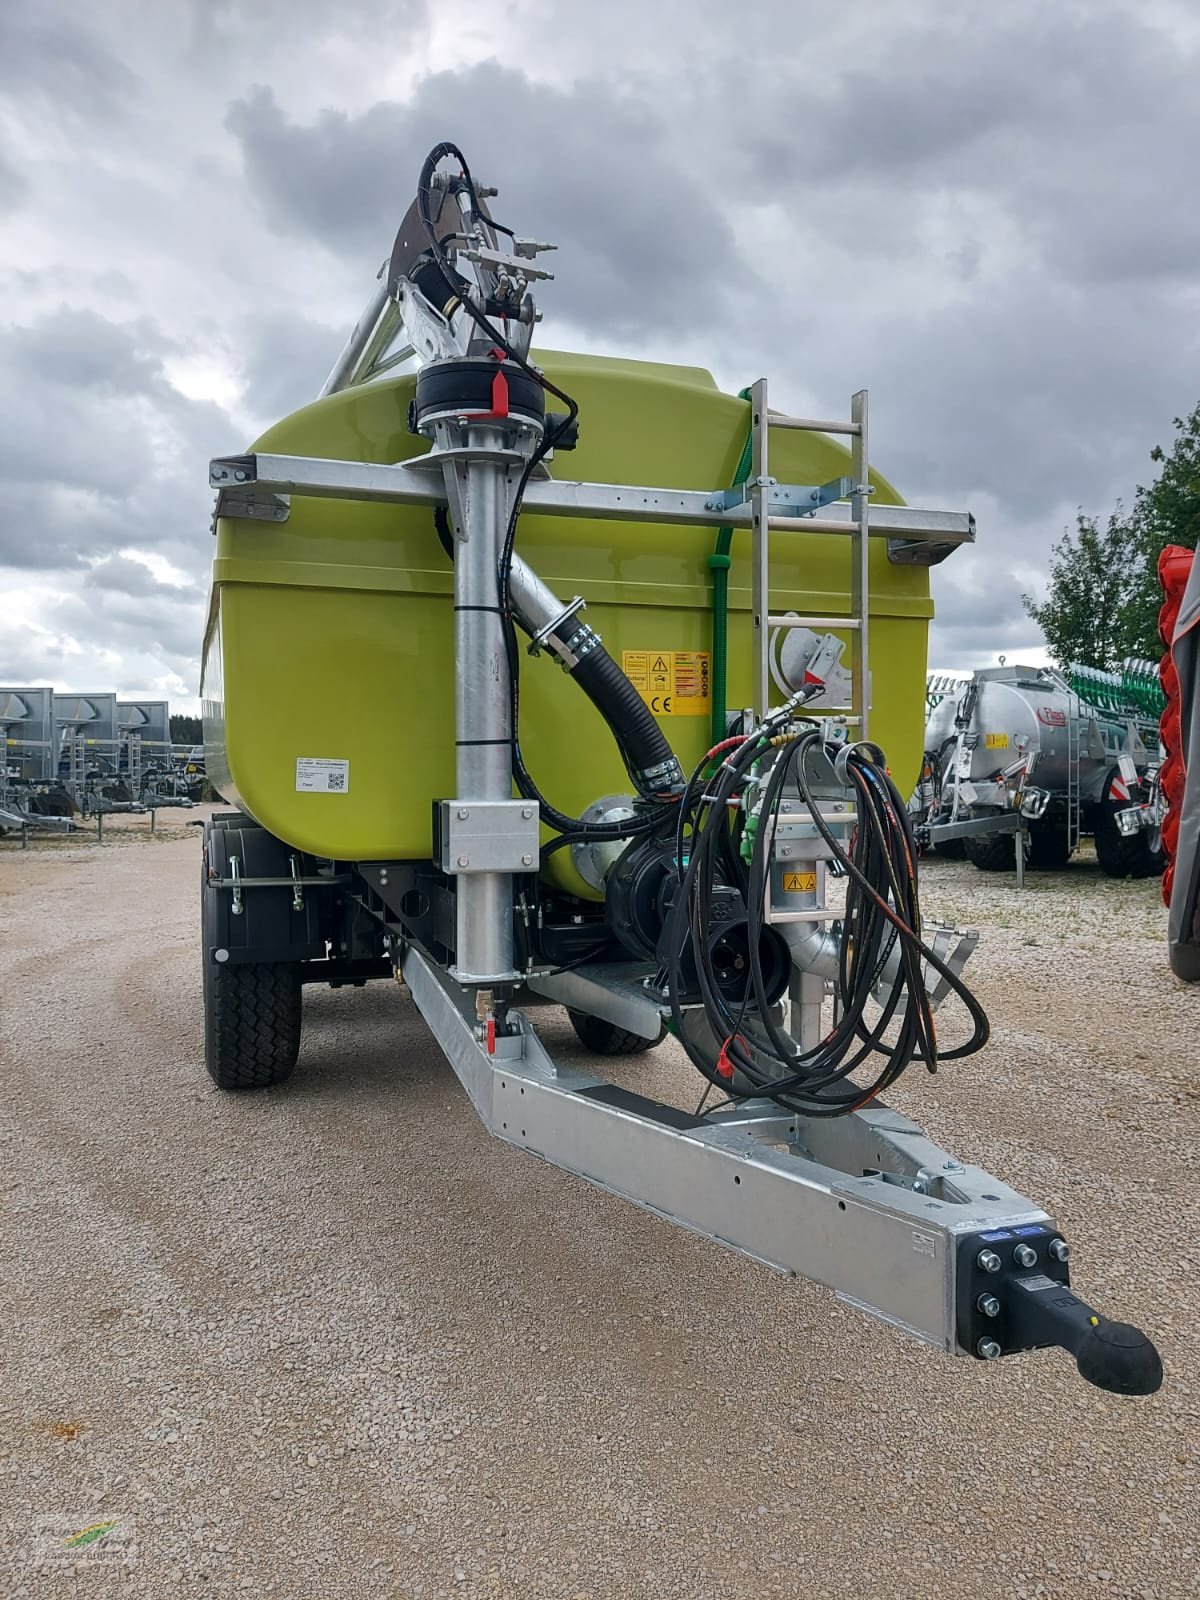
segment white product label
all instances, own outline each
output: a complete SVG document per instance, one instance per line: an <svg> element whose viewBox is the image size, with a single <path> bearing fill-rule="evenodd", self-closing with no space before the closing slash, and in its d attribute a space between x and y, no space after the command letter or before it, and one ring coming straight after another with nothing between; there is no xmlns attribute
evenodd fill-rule
<svg viewBox="0 0 1200 1600"><path fill-rule="evenodd" d="M349 788L349 760L318 758L297 758L296 765L296 792L327 793L347 793Z"/></svg>

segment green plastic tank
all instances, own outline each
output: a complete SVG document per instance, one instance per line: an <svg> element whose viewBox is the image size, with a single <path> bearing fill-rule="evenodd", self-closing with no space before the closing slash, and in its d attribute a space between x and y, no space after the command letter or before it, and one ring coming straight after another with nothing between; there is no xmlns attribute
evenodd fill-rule
<svg viewBox="0 0 1200 1600"><path fill-rule="evenodd" d="M428 510L294 497L286 522L225 518L218 522L202 681L208 773L223 796L297 849L340 860L429 859L432 801L455 794L452 572ZM669 686L671 711L658 720L689 772L710 745L709 657L712 646L712 530L646 524L528 516L521 518L517 548L536 573L565 600L583 594L589 622L648 695ZM727 486L735 476L749 425L749 402L720 392L704 370L588 356L543 353L537 358L551 378L580 402L579 448L551 464L555 477L697 489ZM922 750L927 630L932 611L927 567L891 564L883 538L871 540L872 737L885 748L902 794L916 782ZM590 702L548 656L533 660L522 654L520 732L527 763L550 801L575 816L600 796L628 791L629 781L610 734ZM264 452L392 463L425 451L405 420L415 381L411 374L335 392L269 428L253 448ZM771 534L772 611L848 615L850 541L836 536ZM750 534L734 535L730 574L728 705L751 703ZM781 481L821 483L848 471L848 451L826 435L787 430L772 436L772 472ZM304 786L305 761L346 763L340 790L316 793ZM873 472L874 504L901 503L893 487ZM588 894L559 851L556 861L571 887Z"/></svg>

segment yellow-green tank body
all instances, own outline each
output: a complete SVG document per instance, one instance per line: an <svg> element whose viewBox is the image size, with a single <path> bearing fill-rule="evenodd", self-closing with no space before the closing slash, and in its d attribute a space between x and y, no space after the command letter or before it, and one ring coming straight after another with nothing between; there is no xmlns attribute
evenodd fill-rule
<svg viewBox="0 0 1200 1600"><path fill-rule="evenodd" d="M455 794L453 576L429 510L294 496L286 522L228 518L218 520L202 682L208 772L220 793L280 838L304 852L340 860L429 859L432 801ZM542 353L537 358L551 378L580 402L579 446L551 463L556 478L697 489L728 486L736 472L749 425L749 402L720 392L704 370L598 357ZM626 652L709 652L712 638L711 529L528 515L521 518L517 549L559 597L585 596L588 620L618 663ZM932 611L928 567L889 563L885 539L871 540L871 737L883 746L902 794L916 782L922 749L927 630ZM608 729L589 701L552 659L522 657L520 735L527 764L552 803L575 816L602 795L629 791L629 781ZM392 463L423 453L429 446L406 427L415 379L409 374L332 394L283 419L252 446L260 452ZM848 615L851 543L845 536L771 533L772 612ZM752 698L749 531L734 533L729 597L728 705L749 705ZM771 474L783 482L820 483L848 472L848 451L825 434L775 430L771 440ZM686 771L692 769L711 742L708 715L668 715L658 719ZM297 789L297 761L305 757L348 762L345 792L305 792ZM901 503L891 484L873 472L874 504ZM560 851L554 859L566 885L588 894Z"/></svg>

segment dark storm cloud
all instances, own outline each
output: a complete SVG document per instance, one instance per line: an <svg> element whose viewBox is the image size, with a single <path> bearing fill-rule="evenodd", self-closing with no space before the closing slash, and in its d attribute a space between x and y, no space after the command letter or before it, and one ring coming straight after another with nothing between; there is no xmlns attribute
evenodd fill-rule
<svg viewBox="0 0 1200 1600"><path fill-rule="evenodd" d="M8 211L14 209L23 202L29 191L29 186L25 177L10 160L0 150L0 211Z"/></svg>
<svg viewBox="0 0 1200 1600"><path fill-rule="evenodd" d="M113 116L136 88L137 80L113 46L97 39L94 21L104 22L102 14L78 7L65 9L49 0L28 4L10 3L0 8L0 90L16 98L51 97L64 117L73 119L94 112Z"/></svg>
<svg viewBox="0 0 1200 1600"><path fill-rule="evenodd" d="M465 71L435 73L417 84L407 104L379 103L357 117L328 110L304 125L288 120L267 88L231 105L226 124L241 146L248 181L276 229L314 239L373 267L389 252L396 224L414 196L419 158L451 129L481 181L500 185L496 216L568 251L569 270L540 297L547 309L625 334L678 330L704 304L711 314L729 303L731 291L750 289L755 277L736 247L732 229L695 172L674 157L663 119L654 108L601 81L582 79L567 91L534 82L521 71L489 61Z"/></svg>
<svg viewBox="0 0 1200 1600"><path fill-rule="evenodd" d="M146 321L117 325L92 312L63 309L33 323L0 331L0 390L12 399L0 438L0 489L6 512L0 520L0 566L40 570L78 566L126 545L159 550L196 569L208 555L203 536L207 499L203 471L207 458L234 444L237 437L228 419L212 403L189 400L167 381L162 365L173 344Z"/></svg>
<svg viewBox="0 0 1200 1600"><path fill-rule="evenodd" d="M110 591L131 599L155 598L168 601L182 598L177 587L162 583L144 562L119 554L114 554L103 558L92 566L83 578L82 587L84 591L95 589Z"/></svg>
<svg viewBox="0 0 1200 1600"><path fill-rule="evenodd" d="M237 344L237 364L243 383L242 402L258 424L267 424L314 400L345 342L349 329L325 326L285 312L268 309L244 321Z"/></svg>

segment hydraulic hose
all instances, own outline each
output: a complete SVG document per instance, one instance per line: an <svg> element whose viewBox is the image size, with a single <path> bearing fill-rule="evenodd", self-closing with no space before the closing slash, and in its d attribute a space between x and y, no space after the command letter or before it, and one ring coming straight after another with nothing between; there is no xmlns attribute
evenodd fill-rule
<svg viewBox="0 0 1200 1600"><path fill-rule="evenodd" d="M718 531L714 550L707 560L712 574L712 662L711 689L712 695L711 734L714 745L725 737L727 709L728 613L729 573L732 562L731 551L733 526L722 526ZM739 461L733 477L733 487L744 483L749 476L752 460L753 428L748 428ZM739 392L739 398L750 401L751 389L745 388Z"/></svg>

